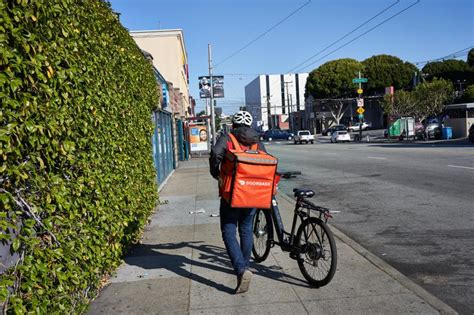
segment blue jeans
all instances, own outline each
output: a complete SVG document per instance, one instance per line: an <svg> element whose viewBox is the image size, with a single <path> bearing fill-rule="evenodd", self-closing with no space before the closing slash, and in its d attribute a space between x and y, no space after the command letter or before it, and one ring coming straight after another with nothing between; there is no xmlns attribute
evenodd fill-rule
<svg viewBox="0 0 474 315"><path fill-rule="evenodd" d="M248 267L253 243L252 228L253 218L257 209L233 208L221 197L220 210L220 223L222 235L227 252L229 256L236 275L241 275ZM236 232L237 227L238 227L240 239L240 243L237 241Z"/></svg>

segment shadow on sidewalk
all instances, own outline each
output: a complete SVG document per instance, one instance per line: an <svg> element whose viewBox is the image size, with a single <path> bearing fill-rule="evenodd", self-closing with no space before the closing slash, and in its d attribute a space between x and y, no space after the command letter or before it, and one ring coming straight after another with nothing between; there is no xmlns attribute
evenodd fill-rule
<svg viewBox="0 0 474 315"><path fill-rule="evenodd" d="M165 269L178 275L209 286L226 293L233 293L234 289L215 282L196 273L196 269L189 273L185 266L195 266L228 274L234 275L232 268L225 249L217 246L205 244L197 245L204 242L198 241L192 242L185 242L151 245L145 244L141 244L134 247L131 252L132 255L125 258L125 262L130 265L135 265L144 269ZM255 270L257 275L293 285L304 287L309 287L306 281L291 276L274 269L282 269L278 266L264 266L251 262L250 267ZM180 249L182 248L190 248L199 251L199 257L196 261L183 255L163 252L169 250Z"/></svg>

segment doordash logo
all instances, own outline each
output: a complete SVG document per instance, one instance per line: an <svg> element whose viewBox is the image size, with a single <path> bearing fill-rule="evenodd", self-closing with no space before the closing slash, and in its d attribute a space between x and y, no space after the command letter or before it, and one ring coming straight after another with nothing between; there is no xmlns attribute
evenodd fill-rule
<svg viewBox="0 0 474 315"><path fill-rule="evenodd" d="M246 180L238 180L239 184L243 186L245 185L250 186L271 186L271 183L269 182L249 181L251 180L244 181Z"/></svg>

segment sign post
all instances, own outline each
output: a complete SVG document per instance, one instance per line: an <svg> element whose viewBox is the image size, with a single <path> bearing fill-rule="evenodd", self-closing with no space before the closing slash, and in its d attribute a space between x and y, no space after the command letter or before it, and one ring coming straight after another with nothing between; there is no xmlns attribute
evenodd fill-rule
<svg viewBox="0 0 474 315"><path fill-rule="evenodd" d="M359 70L357 78L353 78L352 82L355 84L358 84L358 88L357 91L358 95L357 104L358 108L357 110L359 121L359 141L361 141L362 137L362 124L364 120L364 116L363 113L365 112L364 105L364 100L361 96L363 92L362 85L362 83L367 83L369 79L361 77L361 73Z"/></svg>

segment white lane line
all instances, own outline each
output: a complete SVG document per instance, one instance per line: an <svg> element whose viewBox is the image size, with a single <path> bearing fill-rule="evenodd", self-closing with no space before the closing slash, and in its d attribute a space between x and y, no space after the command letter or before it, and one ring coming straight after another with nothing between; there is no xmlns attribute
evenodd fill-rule
<svg viewBox="0 0 474 315"><path fill-rule="evenodd" d="M332 155L336 156L339 154L326 152L323 154L328 155Z"/></svg>
<svg viewBox="0 0 474 315"><path fill-rule="evenodd" d="M385 160L387 160L387 158L379 157L374 157L370 156L366 158L372 159Z"/></svg>
<svg viewBox="0 0 474 315"><path fill-rule="evenodd" d="M459 168L466 169L470 169L474 170L474 167L459 166L455 165L447 165L448 167Z"/></svg>

